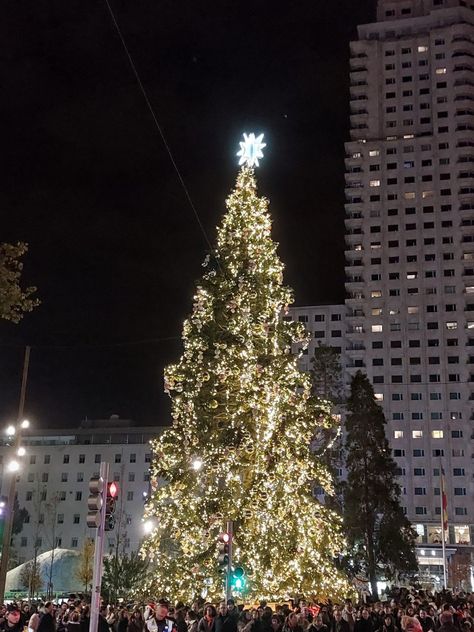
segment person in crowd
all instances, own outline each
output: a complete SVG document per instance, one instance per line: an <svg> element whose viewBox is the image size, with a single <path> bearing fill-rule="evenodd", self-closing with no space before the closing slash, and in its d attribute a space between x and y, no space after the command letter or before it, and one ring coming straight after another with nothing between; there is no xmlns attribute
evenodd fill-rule
<svg viewBox="0 0 474 632"><path fill-rule="evenodd" d="M144 632L145 624L143 614L139 608L135 608L129 620L127 628L127 632Z"/></svg>
<svg viewBox="0 0 474 632"><path fill-rule="evenodd" d="M169 615L169 605L168 601L164 599L160 599L156 605L154 613L146 620L146 627L149 632L177 632L176 621Z"/></svg>
<svg viewBox="0 0 474 632"><path fill-rule="evenodd" d="M333 618L330 625L330 632L350 632L349 625L342 615L342 611L337 607L333 612Z"/></svg>
<svg viewBox="0 0 474 632"><path fill-rule="evenodd" d="M329 632L328 626L324 623L323 618L321 613L318 613L309 626L307 632Z"/></svg>
<svg viewBox="0 0 474 632"><path fill-rule="evenodd" d="M217 615L216 610L212 604L206 604L204 608L204 615L200 620L198 624L198 632L214 632L214 626L216 615Z"/></svg>
<svg viewBox="0 0 474 632"><path fill-rule="evenodd" d="M197 632L199 620L198 615L193 609L189 609L186 614L185 620L186 622L187 628L187 632Z"/></svg>
<svg viewBox="0 0 474 632"><path fill-rule="evenodd" d="M354 628L354 632L374 632L373 622L371 618L369 610L367 607L363 607L360 612L360 616L355 622Z"/></svg>
<svg viewBox="0 0 474 632"><path fill-rule="evenodd" d="M37 629L37 632L55 632L56 624L53 612L54 612L54 604L50 601L48 601L44 604Z"/></svg>
<svg viewBox="0 0 474 632"><path fill-rule="evenodd" d="M127 630L129 622L129 614L126 608L122 608L119 613L119 615L117 623L117 632L127 632Z"/></svg>
<svg viewBox="0 0 474 632"><path fill-rule="evenodd" d="M438 632L459 632L459 629L454 623L453 613L447 609L442 611L439 617L440 625L439 629L438 627Z"/></svg>
<svg viewBox="0 0 474 632"><path fill-rule="evenodd" d="M7 605L5 612L5 616L3 621L0 625L0 632L22 632L23 628L23 625L21 621L21 613L20 609L18 605L14 603Z"/></svg>
<svg viewBox="0 0 474 632"><path fill-rule="evenodd" d="M79 612L76 608L70 615L67 622L66 627L67 632L80 632L81 627L80 614Z"/></svg>
<svg viewBox="0 0 474 632"><path fill-rule="evenodd" d="M220 601L219 607L217 615L214 622L214 632L237 632L237 622L234 616L229 615L227 604L226 601Z"/></svg>
<svg viewBox="0 0 474 632"><path fill-rule="evenodd" d="M354 632L355 624L355 612L352 603L352 599L346 599L344 604L344 608L342 610L342 617L348 624L349 628L349 632Z"/></svg>
<svg viewBox="0 0 474 632"><path fill-rule="evenodd" d="M395 621L393 615L389 614L385 614L382 625L381 632L399 632L399 630L395 623Z"/></svg>
<svg viewBox="0 0 474 632"><path fill-rule="evenodd" d="M303 632L303 629L298 620L298 615L294 612L290 612L286 618L285 622L283 626L283 632Z"/></svg>

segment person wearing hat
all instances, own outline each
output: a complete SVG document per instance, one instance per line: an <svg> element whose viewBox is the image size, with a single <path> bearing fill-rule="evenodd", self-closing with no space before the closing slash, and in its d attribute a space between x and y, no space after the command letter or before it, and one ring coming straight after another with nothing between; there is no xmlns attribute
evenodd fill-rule
<svg viewBox="0 0 474 632"><path fill-rule="evenodd" d="M12 603L7 606L5 619L2 624L0 628L1 632L22 632L23 628L23 624L21 620L21 615L20 608L16 604Z"/></svg>
<svg viewBox="0 0 474 632"><path fill-rule="evenodd" d="M164 599L160 599L156 605L154 614L146 620L146 627L149 632L177 632L176 622L168 615L169 611L169 603Z"/></svg>

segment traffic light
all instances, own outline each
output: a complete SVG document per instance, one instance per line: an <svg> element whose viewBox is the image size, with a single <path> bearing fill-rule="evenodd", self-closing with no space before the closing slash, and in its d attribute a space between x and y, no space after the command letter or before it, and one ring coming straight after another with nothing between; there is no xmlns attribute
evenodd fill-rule
<svg viewBox="0 0 474 632"><path fill-rule="evenodd" d="M101 523L101 511L104 501L103 495L104 489L104 481L102 477L99 476L90 478L89 485L88 510L87 519L87 526L91 528L99 528Z"/></svg>
<svg viewBox="0 0 474 632"><path fill-rule="evenodd" d="M229 533L225 532L218 535L218 564L219 572L223 573L227 572L229 566L230 558L230 553L231 537Z"/></svg>
<svg viewBox="0 0 474 632"><path fill-rule="evenodd" d="M235 567L231 572L231 588L233 592L240 592L244 590L245 586L245 570L241 567Z"/></svg>
<svg viewBox="0 0 474 632"><path fill-rule="evenodd" d="M107 485L106 506L105 525L104 530L107 531L113 530L115 526L115 512L116 504L118 493L118 485L113 481Z"/></svg>

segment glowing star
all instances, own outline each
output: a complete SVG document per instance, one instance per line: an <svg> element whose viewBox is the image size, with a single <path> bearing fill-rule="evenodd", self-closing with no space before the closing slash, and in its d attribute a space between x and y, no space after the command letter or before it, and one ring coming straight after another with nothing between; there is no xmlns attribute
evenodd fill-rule
<svg viewBox="0 0 474 632"><path fill-rule="evenodd" d="M243 136L245 140L240 142L240 151L238 151L236 155L240 157L239 164L240 166L246 164L248 167L259 166L259 159L263 158L263 154L262 150L266 147L266 143L262 142L264 135L262 132L257 138L253 132L248 135L244 132Z"/></svg>

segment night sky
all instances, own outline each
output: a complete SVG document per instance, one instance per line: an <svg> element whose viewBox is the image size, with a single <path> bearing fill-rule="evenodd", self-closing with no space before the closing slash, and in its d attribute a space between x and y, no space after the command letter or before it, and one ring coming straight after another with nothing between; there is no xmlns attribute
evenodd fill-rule
<svg viewBox="0 0 474 632"><path fill-rule="evenodd" d="M162 367L179 357L182 322L191 309L192 296L208 246L185 195L132 72L104 0L51 0L47 3L11 0L3 8L0 24L1 58L1 241L27 241L31 247L25 262L24 283L36 285L42 305L18 325L0 322L0 424L16 416L24 344L33 345L26 410L37 426L76 426L83 417L103 418L115 413L143 424L169 423L169 406L163 391ZM285 282L294 288L297 304L343 302L344 141L349 137L348 91L349 41L356 35L356 25L374 20L376 0L110 0L132 57L209 239L214 243L215 230L238 170L235 156L242 131L264 132L267 148L258 174L260 191L270 199L274 226L273 234L286 267Z"/></svg>

